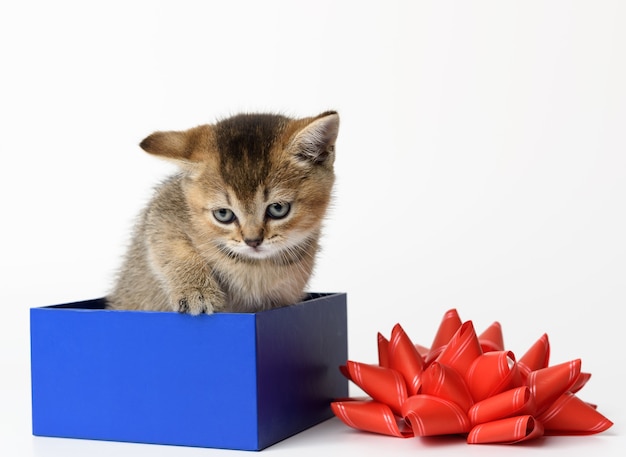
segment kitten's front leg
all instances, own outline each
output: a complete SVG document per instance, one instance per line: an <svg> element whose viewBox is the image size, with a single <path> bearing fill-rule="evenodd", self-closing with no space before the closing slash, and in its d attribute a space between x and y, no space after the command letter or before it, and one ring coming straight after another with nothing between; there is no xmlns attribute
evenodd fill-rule
<svg viewBox="0 0 626 457"><path fill-rule="evenodd" d="M213 276L208 265L195 251L187 240L170 240L166 243L158 242L152 242L150 248L151 264L164 285L169 299L169 306L175 311L197 315L203 313L210 314L217 311L222 311L226 305L226 295L217 281Z"/></svg>
<svg viewBox="0 0 626 457"><path fill-rule="evenodd" d="M200 288L188 287L173 290L170 295L170 302L173 309L181 313L188 313L194 315L205 313L209 314L223 309L225 305L225 297L222 291L213 287L202 287Z"/></svg>

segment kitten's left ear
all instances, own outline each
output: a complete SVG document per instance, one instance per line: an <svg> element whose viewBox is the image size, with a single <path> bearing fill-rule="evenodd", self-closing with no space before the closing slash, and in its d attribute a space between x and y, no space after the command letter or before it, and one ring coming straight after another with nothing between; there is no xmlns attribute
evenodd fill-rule
<svg viewBox="0 0 626 457"><path fill-rule="evenodd" d="M339 125L339 115L334 111L329 111L319 115L308 122L294 137L290 145L293 149L297 159L309 163L317 164L328 163L332 164L334 157L335 143L337 138Z"/></svg>
<svg viewBox="0 0 626 457"><path fill-rule="evenodd" d="M203 125L184 131L159 131L152 134L146 138L140 143L140 147L147 152L153 155L167 159L176 161L179 165L188 166L203 161L209 148L212 133L211 126L207 125Z"/></svg>

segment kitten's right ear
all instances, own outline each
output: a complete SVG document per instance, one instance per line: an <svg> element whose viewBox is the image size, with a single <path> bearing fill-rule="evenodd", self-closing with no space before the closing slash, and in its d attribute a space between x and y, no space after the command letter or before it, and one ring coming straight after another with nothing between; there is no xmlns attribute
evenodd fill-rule
<svg viewBox="0 0 626 457"><path fill-rule="evenodd" d="M148 153L168 159L172 159L180 163L196 163L202 161L208 149L208 145L212 132L210 126L205 125L184 131L159 131L150 135L140 143L140 147Z"/></svg>
<svg viewBox="0 0 626 457"><path fill-rule="evenodd" d="M337 138L339 126L339 117L336 111L328 111L312 119L297 133L292 141L291 145L295 149L297 158L306 162L316 164L328 163L332 165L334 158L335 143Z"/></svg>

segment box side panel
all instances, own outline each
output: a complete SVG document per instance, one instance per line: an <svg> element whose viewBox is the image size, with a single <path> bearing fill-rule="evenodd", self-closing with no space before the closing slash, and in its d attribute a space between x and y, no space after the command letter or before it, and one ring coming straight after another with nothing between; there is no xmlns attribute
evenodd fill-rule
<svg viewBox="0 0 626 457"><path fill-rule="evenodd" d="M348 381L340 374L339 367L347 361L347 315L346 294L335 294L315 299L299 305L257 314L258 347L259 437L260 448L266 447L331 417L330 402L336 398L348 396Z"/></svg>
<svg viewBox="0 0 626 457"><path fill-rule="evenodd" d="M257 438L255 324L254 315L232 315L192 316L169 313L156 313L73 309L36 308L31 310L31 350L33 410L33 433L37 435L239 449L257 449Z"/></svg>

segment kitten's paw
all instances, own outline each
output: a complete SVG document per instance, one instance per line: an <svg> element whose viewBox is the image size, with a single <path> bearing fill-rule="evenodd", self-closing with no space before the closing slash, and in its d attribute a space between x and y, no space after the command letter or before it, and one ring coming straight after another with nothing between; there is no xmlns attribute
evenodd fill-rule
<svg viewBox="0 0 626 457"><path fill-rule="evenodd" d="M177 295L176 296L173 301L175 309L181 313L187 313L193 315L198 315L203 313L207 314L211 314L224 308L225 302L225 298L222 293L213 291L196 289L189 289Z"/></svg>

